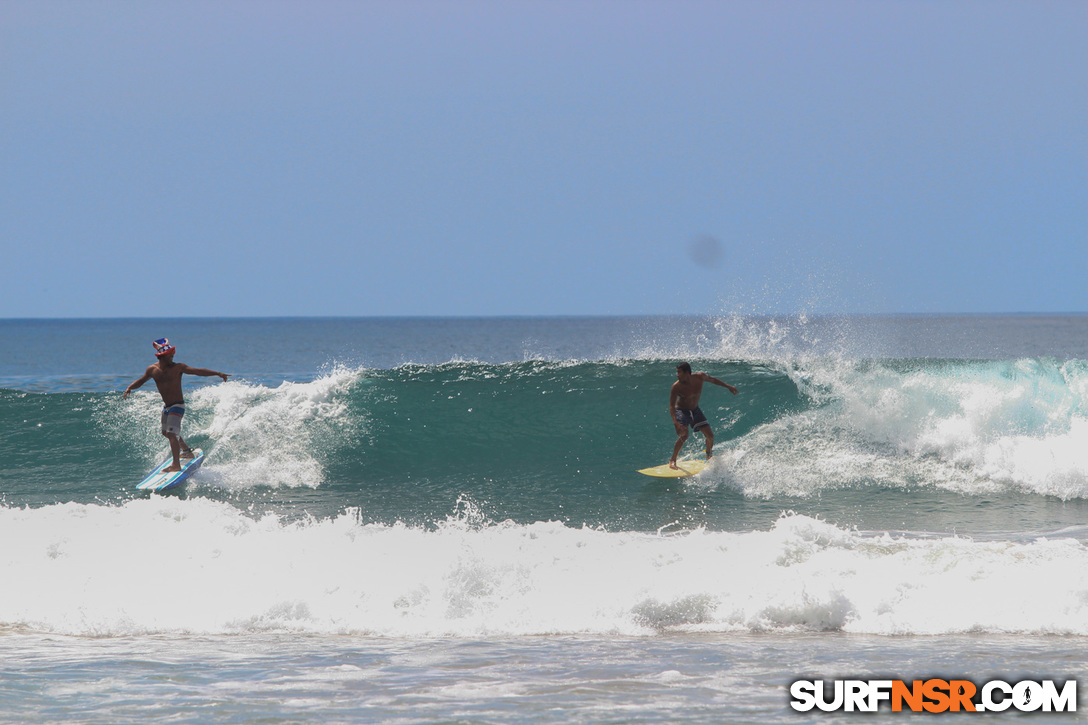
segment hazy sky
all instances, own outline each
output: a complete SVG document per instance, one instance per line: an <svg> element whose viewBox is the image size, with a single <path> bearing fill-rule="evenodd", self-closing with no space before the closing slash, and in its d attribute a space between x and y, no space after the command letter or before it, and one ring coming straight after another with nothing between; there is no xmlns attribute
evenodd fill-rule
<svg viewBox="0 0 1088 725"><path fill-rule="evenodd" d="M0 20L0 317L604 314L762 312L959 312L1088 311L1088 2L892 0L864 2L505 0L63 2L3 0Z"/></svg>

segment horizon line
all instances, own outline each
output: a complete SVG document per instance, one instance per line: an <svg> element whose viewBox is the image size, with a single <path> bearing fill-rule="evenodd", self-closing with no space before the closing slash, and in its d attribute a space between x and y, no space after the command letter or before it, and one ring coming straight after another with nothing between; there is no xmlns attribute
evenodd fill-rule
<svg viewBox="0 0 1088 725"><path fill-rule="evenodd" d="M44 316L0 317L0 322L92 321L96 322L117 321L145 321L176 320L181 321L244 320L488 320L579 319L669 318L712 318L737 316L747 318L787 318L803 316L821 318L829 318L952 317L1065 317L1088 316L1088 311L1029 311L973 312L969 311L949 312L817 312L795 311L791 312L648 313L616 314L590 313L486 315L440 315L248 315L226 316L108 316L48 317Z"/></svg>

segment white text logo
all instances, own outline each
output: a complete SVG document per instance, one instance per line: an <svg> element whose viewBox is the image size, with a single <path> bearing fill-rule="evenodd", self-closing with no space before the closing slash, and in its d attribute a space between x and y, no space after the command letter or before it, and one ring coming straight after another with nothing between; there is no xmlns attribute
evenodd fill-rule
<svg viewBox="0 0 1088 725"><path fill-rule="evenodd" d="M927 679L908 682L900 680L797 680L790 686L791 708L805 713L815 708L822 711L875 712L886 702L893 712L903 711L939 713L948 712L1001 712L1012 709L1022 712L1075 712L1077 708L1077 681L1068 679L1059 687L1055 680L1023 681L1012 683L996 680L979 685L965 679Z"/></svg>

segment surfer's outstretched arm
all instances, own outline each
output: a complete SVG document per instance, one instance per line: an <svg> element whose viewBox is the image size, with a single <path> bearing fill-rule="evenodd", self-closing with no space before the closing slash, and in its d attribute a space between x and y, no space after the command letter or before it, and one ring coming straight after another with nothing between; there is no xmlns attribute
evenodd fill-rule
<svg viewBox="0 0 1088 725"><path fill-rule="evenodd" d="M184 370L181 372L188 374L206 377L219 376L224 382L232 375L203 368L194 368L186 365Z"/></svg>
<svg viewBox="0 0 1088 725"><path fill-rule="evenodd" d="M150 372L145 372L145 374L128 386L124 392L122 398L125 400L131 391L139 388L152 377Z"/></svg>
<svg viewBox="0 0 1088 725"><path fill-rule="evenodd" d="M702 373L704 380L727 389L734 395L738 394L738 389L735 387L705 373Z"/></svg>

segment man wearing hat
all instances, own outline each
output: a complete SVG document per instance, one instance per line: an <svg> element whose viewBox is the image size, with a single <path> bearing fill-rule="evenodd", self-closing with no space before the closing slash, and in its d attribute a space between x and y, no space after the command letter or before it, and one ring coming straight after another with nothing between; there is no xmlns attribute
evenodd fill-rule
<svg viewBox="0 0 1088 725"><path fill-rule="evenodd" d="M169 472L181 470L180 457L193 458L193 453L181 436L181 424L185 411L185 407L182 392L182 374L188 374L207 377L218 376L225 381L231 375L202 368L194 368L182 363L174 362L173 357L177 349L166 338L162 338L153 342L158 361L146 369L145 374L127 387L122 398L126 399L130 392L140 387L150 379L154 380L164 403L161 420L162 435L168 438L173 458L173 465L162 470Z"/></svg>

